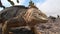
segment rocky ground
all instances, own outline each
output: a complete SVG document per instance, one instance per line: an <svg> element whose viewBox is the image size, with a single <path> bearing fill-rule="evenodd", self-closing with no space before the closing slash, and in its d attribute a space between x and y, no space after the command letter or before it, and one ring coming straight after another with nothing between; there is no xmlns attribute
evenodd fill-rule
<svg viewBox="0 0 60 34"><path fill-rule="evenodd" d="M43 34L60 34L60 18L57 18L57 20L56 18L54 22L52 19L48 19L50 20L46 23L41 23L37 25L37 30ZM21 30L16 29L11 31L15 34L35 34L31 31L26 29L19 29ZM0 25L0 34L1 34L1 23Z"/></svg>
<svg viewBox="0 0 60 34"><path fill-rule="evenodd" d="M57 18L55 21L51 20L50 19L48 23L44 23L40 24L36 27L39 27L37 29L43 34L60 34L60 18Z"/></svg>

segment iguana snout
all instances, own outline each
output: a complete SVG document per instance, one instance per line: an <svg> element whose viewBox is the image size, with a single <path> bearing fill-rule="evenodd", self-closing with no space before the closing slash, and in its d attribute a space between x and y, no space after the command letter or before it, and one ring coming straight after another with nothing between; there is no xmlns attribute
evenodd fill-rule
<svg viewBox="0 0 60 34"><path fill-rule="evenodd" d="M34 20L39 21L42 23L43 21L44 23L48 21L48 19L46 15L39 10L34 8L29 9L26 13L25 16L26 21L30 21L29 22Z"/></svg>

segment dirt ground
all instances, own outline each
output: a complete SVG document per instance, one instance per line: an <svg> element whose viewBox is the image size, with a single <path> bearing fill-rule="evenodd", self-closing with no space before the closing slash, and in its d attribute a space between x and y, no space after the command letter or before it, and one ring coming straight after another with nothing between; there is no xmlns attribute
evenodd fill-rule
<svg viewBox="0 0 60 34"><path fill-rule="evenodd" d="M55 21L51 20L50 20L46 23L42 23L37 25L37 30L41 32L43 34L60 34L60 18L59 18L55 19Z"/></svg>

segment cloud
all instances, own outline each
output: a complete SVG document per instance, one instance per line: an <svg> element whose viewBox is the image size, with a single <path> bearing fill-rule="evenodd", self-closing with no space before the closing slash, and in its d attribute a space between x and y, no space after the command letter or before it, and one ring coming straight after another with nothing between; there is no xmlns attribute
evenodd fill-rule
<svg viewBox="0 0 60 34"><path fill-rule="evenodd" d="M42 5L38 3L37 2L37 7L42 11L48 15L48 16L51 15L53 16L60 15L60 0L46 0L47 1L42 4Z"/></svg>
<svg viewBox="0 0 60 34"><path fill-rule="evenodd" d="M12 5L6 0L1 0L2 4L6 7L8 7Z"/></svg>

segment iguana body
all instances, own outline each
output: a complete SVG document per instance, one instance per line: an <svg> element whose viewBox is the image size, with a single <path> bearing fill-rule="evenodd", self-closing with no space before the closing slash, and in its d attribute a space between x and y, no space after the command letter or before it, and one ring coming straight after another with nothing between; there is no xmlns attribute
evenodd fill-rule
<svg viewBox="0 0 60 34"><path fill-rule="evenodd" d="M32 31L37 32L35 31L36 29L34 27L36 24L43 23L47 22L47 16L39 10L36 8L31 8L23 6L14 6L7 8L1 11L0 14L0 22L3 23L3 27L2 28L3 32L1 33L6 34L8 34L5 32L8 32L9 28L14 27L27 26L29 26L30 27ZM5 30L5 28L6 28L6 29ZM7 31L7 29L8 29L8 30Z"/></svg>

